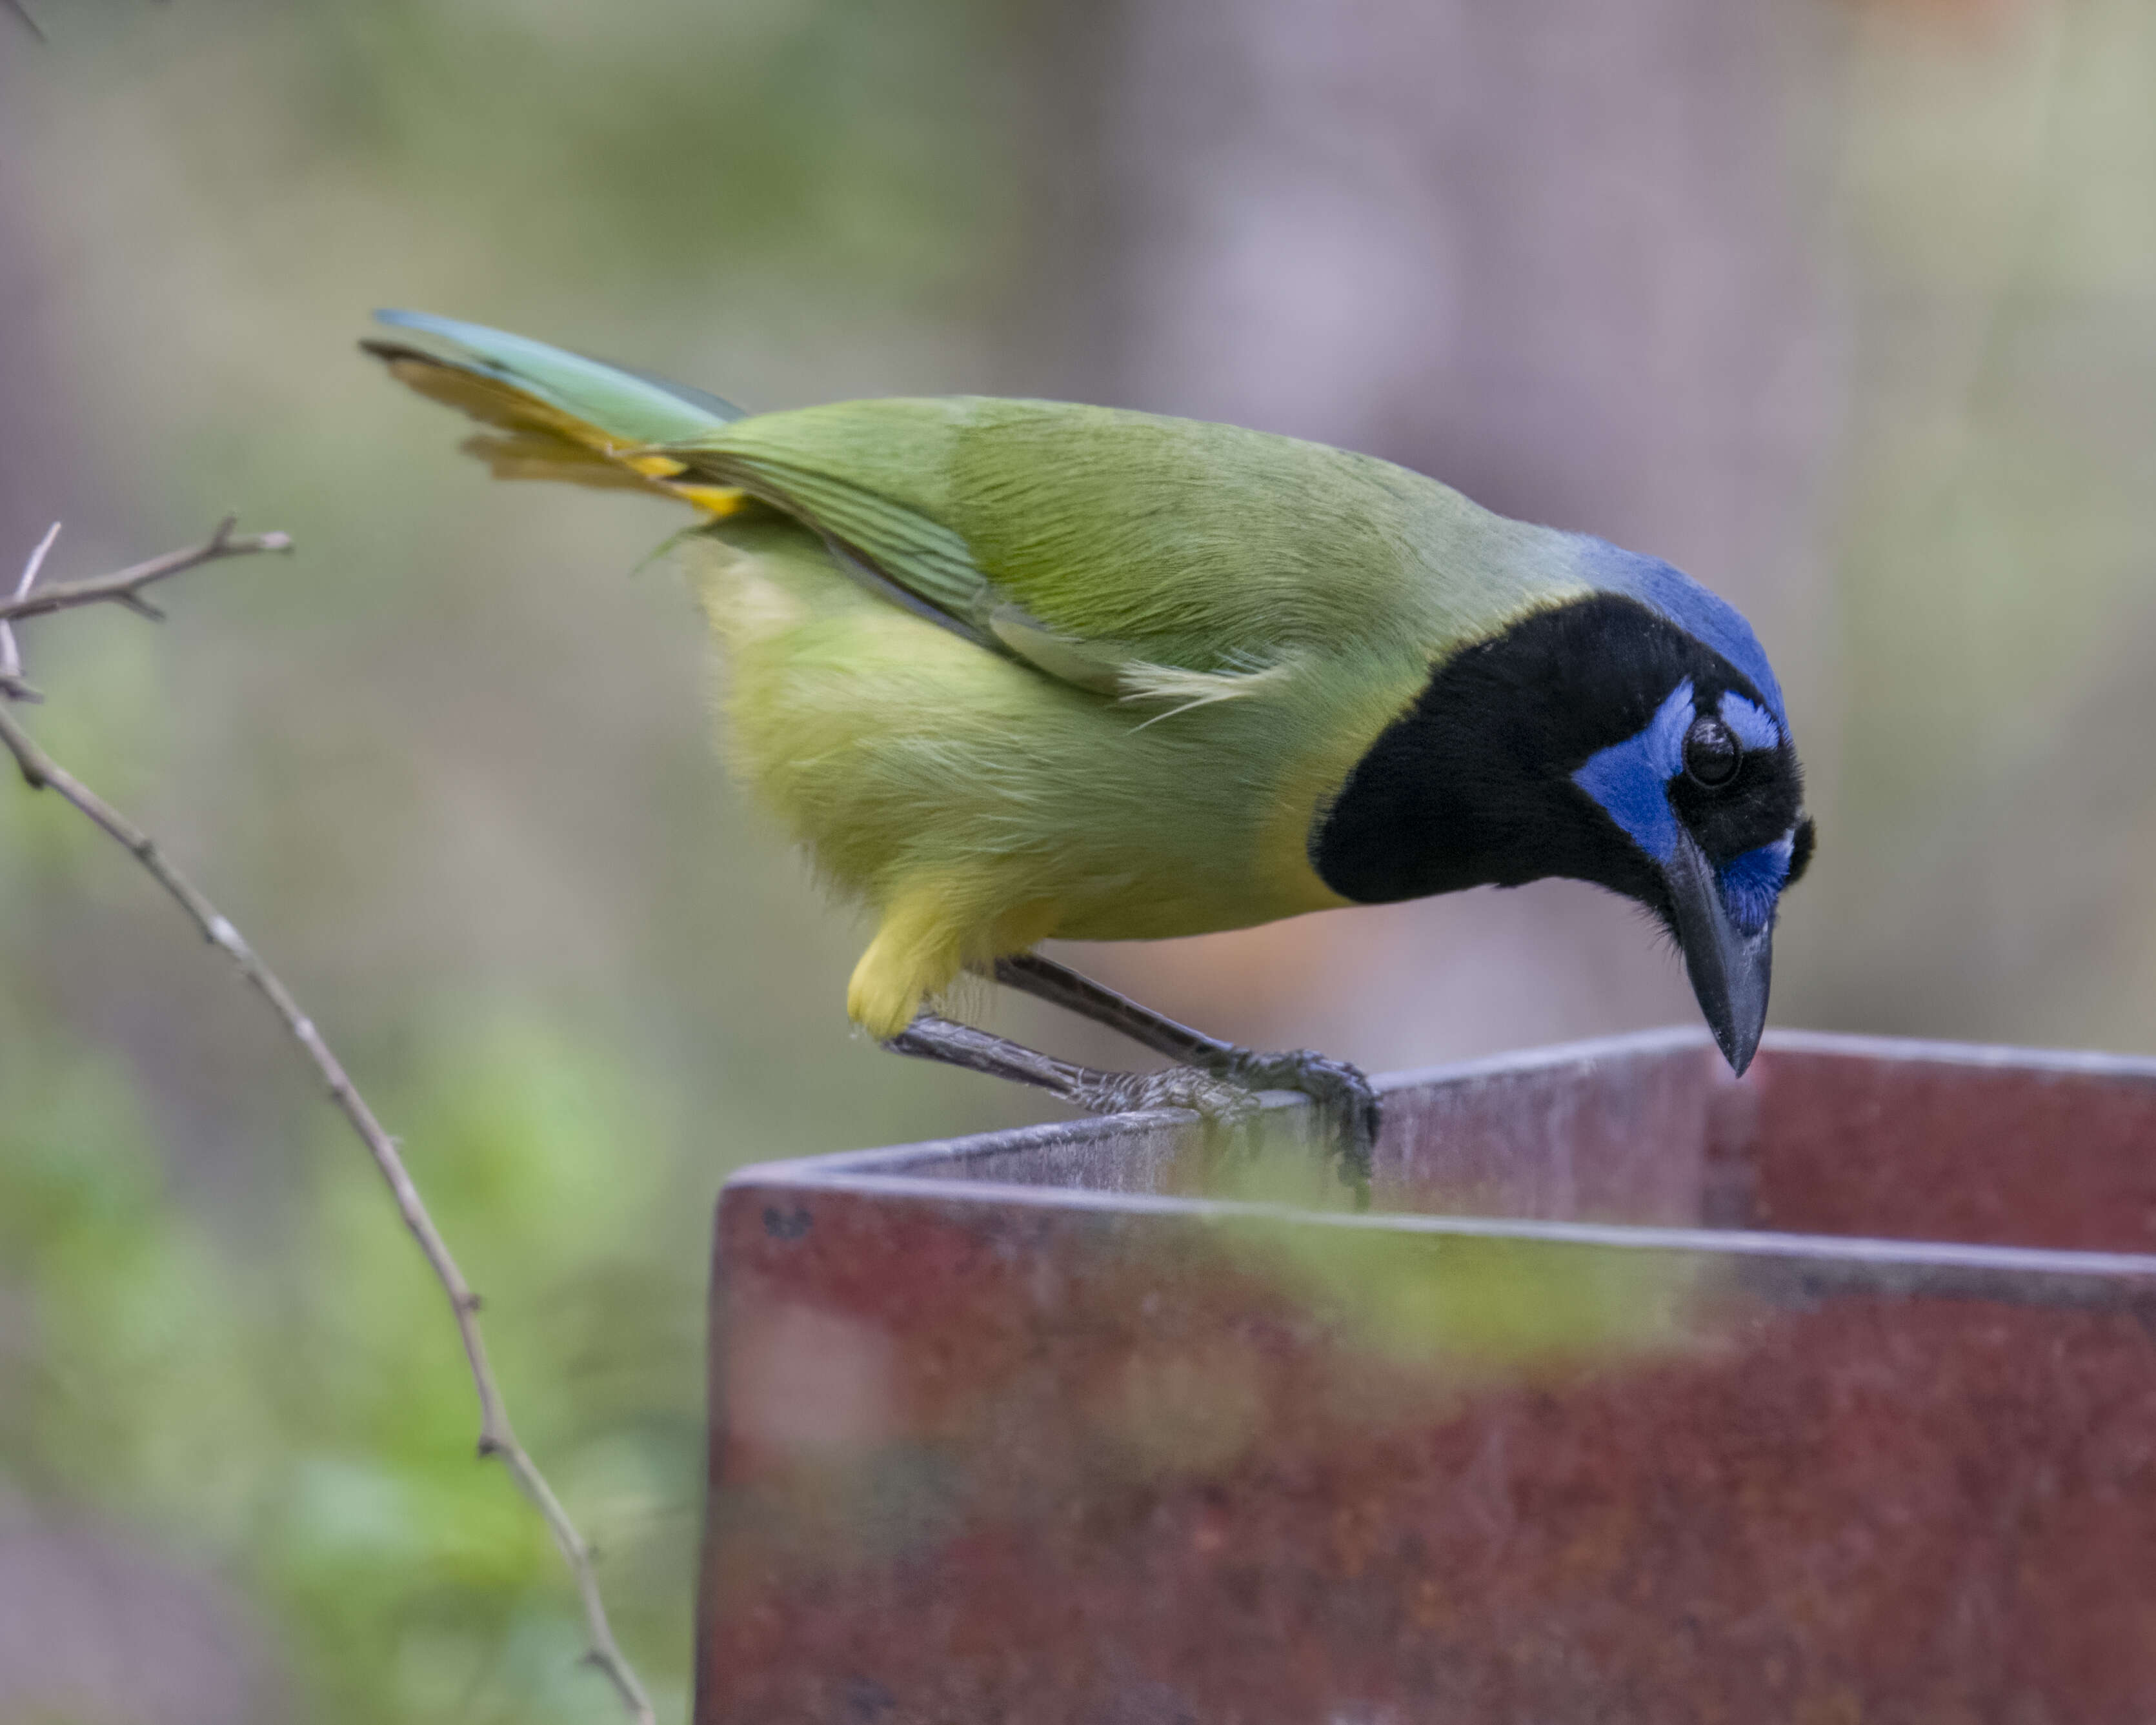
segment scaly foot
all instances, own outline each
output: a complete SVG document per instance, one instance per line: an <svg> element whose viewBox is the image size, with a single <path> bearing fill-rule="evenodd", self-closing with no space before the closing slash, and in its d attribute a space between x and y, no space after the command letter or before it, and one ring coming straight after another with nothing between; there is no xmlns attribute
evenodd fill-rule
<svg viewBox="0 0 2156 1725"><path fill-rule="evenodd" d="M1366 1194L1380 1123L1379 1102L1373 1085L1358 1068L1308 1050L1265 1054L1238 1048L1220 1061L1217 1069L1221 1077L1253 1091L1271 1089L1296 1091L1312 1098L1321 1142L1337 1144L1343 1180Z"/></svg>
<svg viewBox="0 0 2156 1725"><path fill-rule="evenodd" d="M1368 1202L1368 1180L1379 1123L1379 1106L1373 1088L1358 1068L1306 1050L1274 1054L1252 1051L1194 1030L1034 952L1006 956L982 968L1004 984L1099 1023L1171 1059L1251 1091L1270 1088L1297 1091L1312 1097L1320 1142L1337 1154L1342 1177L1363 1204Z"/></svg>
<svg viewBox="0 0 2156 1725"><path fill-rule="evenodd" d="M1069 1062L963 1024L925 1013L883 1045L895 1052L937 1061L1040 1087L1093 1113L1108 1114L1168 1107L1189 1109L1205 1122L1209 1139L1223 1131L1240 1134L1255 1116L1259 1106L1254 1091L1241 1082L1188 1065L1149 1073L1106 1071Z"/></svg>
<svg viewBox="0 0 2156 1725"><path fill-rule="evenodd" d="M1151 1073L1097 1073L1066 1091L1069 1099L1091 1111L1106 1114L1163 1108L1183 1108L1198 1114L1204 1129L1209 1153L1217 1155L1224 1144L1247 1142L1245 1135L1259 1112L1259 1101L1252 1088L1192 1066L1177 1066Z"/></svg>

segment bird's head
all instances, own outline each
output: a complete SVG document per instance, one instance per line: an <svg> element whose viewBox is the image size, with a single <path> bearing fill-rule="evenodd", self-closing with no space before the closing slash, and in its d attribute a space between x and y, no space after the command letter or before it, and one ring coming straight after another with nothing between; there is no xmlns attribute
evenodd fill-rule
<svg viewBox="0 0 2156 1725"><path fill-rule="evenodd" d="M1733 608L1668 566L1587 539L1563 541L1585 585L1437 662L1415 703L1375 740L1312 831L1312 862L1332 890L1359 902L1389 901L1482 884L1511 886L1553 875L1588 880L1646 906L1678 942L1702 1012L1730 1065L1741 1074L1755 1052L1767 1014L1773 936L1781 893L1804 871L1815 837L1779 688L1751 629Z"/></svg>

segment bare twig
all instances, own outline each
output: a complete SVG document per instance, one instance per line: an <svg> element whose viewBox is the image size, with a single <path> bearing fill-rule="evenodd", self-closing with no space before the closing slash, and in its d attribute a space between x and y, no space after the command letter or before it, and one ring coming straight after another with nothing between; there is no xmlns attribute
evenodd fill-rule
<svg viewBox="0 0 2156 1725"><path fill-rule="evenodd" d="M0 618L0 693L8 699L34 702L42 701L42 696L24 680L19 646L11 621ZM33 588L45 558L61 531L61 522L55 521L28 558L14 593L13 600L19 603Z"/></svg>
<svg viewBox="0 0 2156 1725"><path fill-rule="evenodd" d="M46 33L28 6L27 0L4 0L5 8L19 19L38 41L43 43L49 40Z"/></svg>
<svg viewBox="0 0 2156 1725"><path fill-rule="evenodd" d="M25 586L13 597L0 603L0 622L10 622L98 603L116 603L152 620L162 620L163 614L141 596L142 588L206 563L226 558L290 550L290 536L280 532L234 536L235 518L228 516L202 545L165 555L105 576L48 586L33 592Z"/></svg>
<svg viewBox="0 0 2156 1725"><path fill-rule="evenodd" d="M27 595L35 583L43 564L60 532L63 523L55 520L28 558L13 598L18 601Z"/></svg>
<svg viewBox="0 0 2156 1725"><path fill-rule="evenodd" d="M32 789L53 789L131 855L270 1004L313 1065L332 1100L364 1145L392 1192L398 1210L449 1298L480 1403L479 1455L499 1459L545 1521L579 1593L589 1646L585 1658L610 1680L630 1718L650 1725L656 1717L639 1680L614 1639L597 1582L593 1553L544 1476L515 1435L485 1351L478 1317L481 1301L468 1285L424 1204L397 1147L287 986L259 958L239 931L165 855L147 833L54 762L0 701L0 738ZM0 622L61 607L32 608L36 601L62 594L67 605L120 598L136 586L220 557L289 548L287 535L270 534L235 540L228 518L203 546L106 577L30 593L38 564L58 529L49 533ZM19 683L19 655L8 671Z"/></svg>

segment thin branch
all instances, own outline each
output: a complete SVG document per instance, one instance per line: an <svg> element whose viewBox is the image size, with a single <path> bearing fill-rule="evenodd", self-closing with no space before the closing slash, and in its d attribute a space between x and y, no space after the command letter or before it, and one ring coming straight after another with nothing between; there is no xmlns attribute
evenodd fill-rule
<svg viewBox="0 0 2156 1725"><path fill-rule="evenodd" d="M46 33L28 6L27 0L3 0L7 9L18 18L41 44L49 40Z"/></svg>
<svg viewBox="0 0 2156 1725"><path fill-rule="evenodd" d="M44 562L62 529L62 522L55 520L28 558L13 597L18 601L28 593L37 580Z"/></svg>
<svg viewBox="0 0 2156 1725"><path fill-rule="evenodd" d="M39 702L44 697L23 679L20 647L11 622L0 618L0 694L11 700ZM17 603L23 599L33 587L46 557L61 531L61 522L55 521L28 558L13 597Z"/></svg>
<svg viewBox="0 0 2156 1725"><path fill-rule="evenodd" d="M57 764L0 703L0 738L32 789L52 789L129 852L269 1004L306 1055L389 1187L399 1213L449 1298L480 1406L479 1455L499 1459L547 1523L580 1595L589 1646L586 1658L610 1680L629 1715L639 1725L651 1725L656 1717L637 1676L614 1639L598 1586L592 1552L549 1484L514 1433L485 1348L477 1316L480 1306L434 1224L397 1147L287 986L261 960L238 930L166 856L149 834ZM287 536L272 533L246 541L230 539L228 520L203 547L95 582L75 583L71 591L110 598L126 579L154 579L214 558L288 547ZM71 590L48 588L38 598Z"/></svg>
<svg viewBox="0 0 2156 1725"><path fill-rule="evenodd" d="M142 588L199 566L225 558L290 550L290 536L281 532L234 536L235 518L228 516L202 545L166 555L108 575L27 591L0 602L0 622L10 622L99 603L118 603L153 620L162 620L163 614L141 596Z"/></svg>

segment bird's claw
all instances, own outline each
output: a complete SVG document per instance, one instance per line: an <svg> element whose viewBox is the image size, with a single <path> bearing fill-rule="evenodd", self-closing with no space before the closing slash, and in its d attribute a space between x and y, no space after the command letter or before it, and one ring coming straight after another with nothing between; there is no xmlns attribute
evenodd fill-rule
<svg viewBox="0 0 2156 1725"><path fill-rule="evenodd" d="M1222 1076L1252 1091L1271 1089L1299 1091L1312 1099L1322 1138L1337 1144L1343 1182L1366 1192L1380 1124L1380 1105L1374 1088L1359 1068L1306 1049L1269 1054L1242 1050L1227 1065Z"/></svg>
<svg viewBox="0 0 2156 1725"><path fill-rule="evenodd" d="M1200 1117L1209 1144L1216 1153L1220 1142L1240 1142L1260 1111L1258 1099L1252 1089L1194 1066L1177 1066L1151 1073L1099 1074L1071 1098L1092 1111L1106 1114L1163 1108L1187 1109Z"/></svg>

